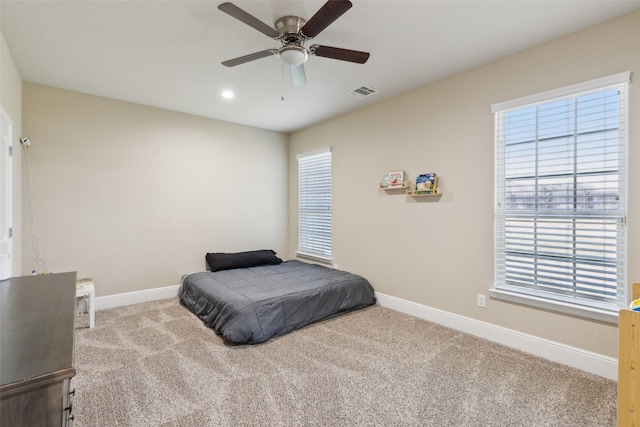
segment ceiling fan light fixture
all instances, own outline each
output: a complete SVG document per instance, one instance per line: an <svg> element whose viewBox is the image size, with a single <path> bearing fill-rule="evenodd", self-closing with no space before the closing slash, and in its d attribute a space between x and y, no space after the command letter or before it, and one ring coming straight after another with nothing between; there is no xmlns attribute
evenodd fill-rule
<svg viewBox="0 0 640 427"><path fill-rule="evenodd" d="M304 47L296 45L291 46L285 46L280 49L278 53L282 61L289 66L298 66L303 64L307 61L308 57L308 52Z"/></svg>

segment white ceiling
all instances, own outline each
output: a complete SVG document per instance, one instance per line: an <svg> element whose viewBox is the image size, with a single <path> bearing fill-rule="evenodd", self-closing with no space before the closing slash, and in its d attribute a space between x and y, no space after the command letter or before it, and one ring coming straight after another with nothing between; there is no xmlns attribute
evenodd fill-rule
<svg viewBox="0 0 640 427"><path fill-rule="evenodd" d="M0 0L0 26L20 75L26 81L277 131L291 132L406 92L431 82L640 8L640 0L489 1L353 0L353 7L306 45L317 44L371 52L370 60L364 65L311 56L306 65L307 86L293 88L288 71L275 56L228 68L221 65L222 61L262 50L279 47L280 43L216 9L222 1L60 1ZM283 15L297 15L309 20L325 1L237 1L233 3L271 26ZM363 85L375 88L378 92L362 100L346 93ZM228 89L236 93L235 99L223 99L219 94Z"/></svg>

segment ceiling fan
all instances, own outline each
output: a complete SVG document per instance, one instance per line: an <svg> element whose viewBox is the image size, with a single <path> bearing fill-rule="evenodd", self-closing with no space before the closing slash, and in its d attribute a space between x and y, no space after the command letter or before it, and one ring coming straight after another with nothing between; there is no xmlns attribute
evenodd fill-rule
<svg viewBox="0 0 640 427"><path fill-rule="evenodd" d="M288 15L278 19L275 23L275 29L251 15L234 4L227 2L219 5L218 9L257 30L269 37L280 41L282 45L279 49L269 49L221 62L228 67L232 67L259 59L275 55L279 57L290 69L294 86L301 86L307 83L304 66L310 55L363 64L368 60L370 53L315 44L309 47L304 46L305 42L315 37L352 7L352 3L348 0L329 0L307 21L301 17Z"/></svg>

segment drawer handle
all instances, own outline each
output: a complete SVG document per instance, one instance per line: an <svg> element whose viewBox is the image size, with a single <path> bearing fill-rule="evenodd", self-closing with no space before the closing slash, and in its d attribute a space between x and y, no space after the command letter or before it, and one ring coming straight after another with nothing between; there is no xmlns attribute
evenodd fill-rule
<svg viewBox="0 0 640 427"><path fill-rule="evenodd" d="M77 389L73 388L74 389L67 393L71 396L75 396L76 392L76 390Z"/></svg>

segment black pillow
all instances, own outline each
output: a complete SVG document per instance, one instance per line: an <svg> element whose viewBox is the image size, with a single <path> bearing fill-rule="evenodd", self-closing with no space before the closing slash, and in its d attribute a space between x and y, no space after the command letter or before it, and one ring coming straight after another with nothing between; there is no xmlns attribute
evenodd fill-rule
<svg viewBox="0 0 640 427"><path fill-rule="evenodd" d="M265 265L276 265L284 262L279 258L278 258L273 250L255 250L257 251L252 251L233 253L206 253L206 260L212 272L231 269L242 268L246 268Z"/></svg>

